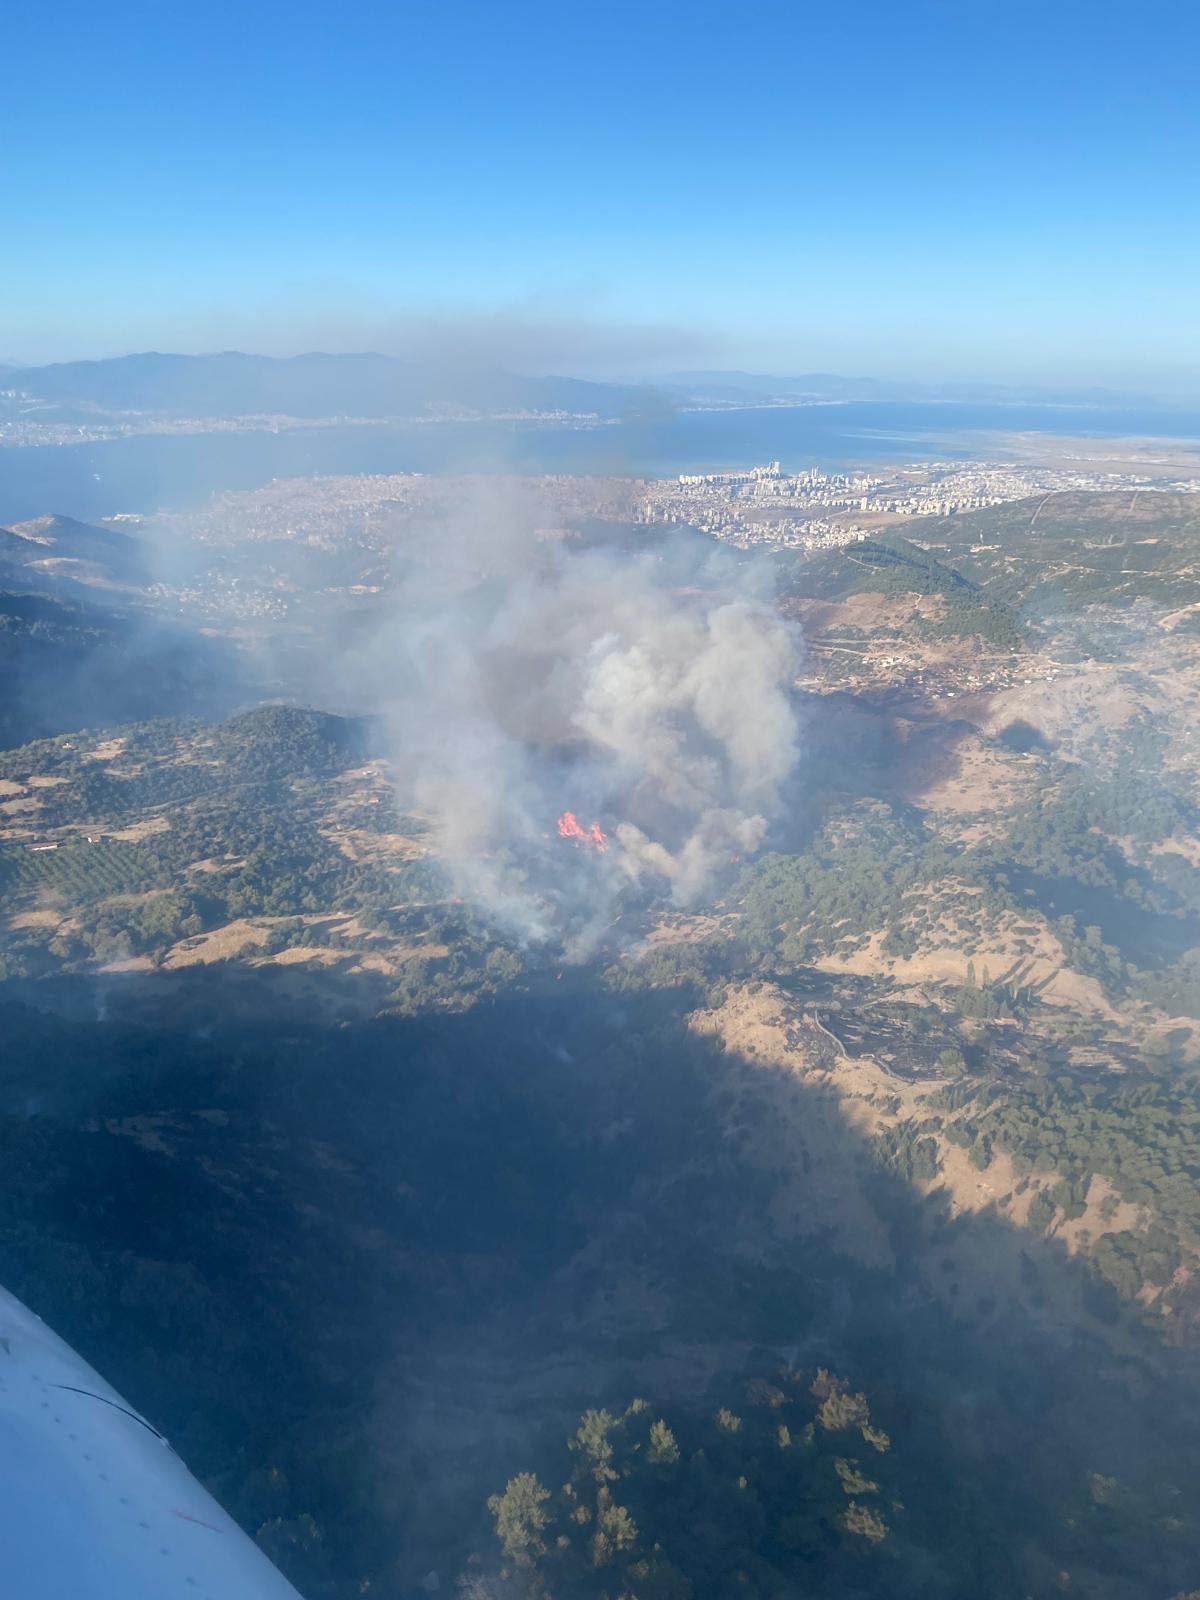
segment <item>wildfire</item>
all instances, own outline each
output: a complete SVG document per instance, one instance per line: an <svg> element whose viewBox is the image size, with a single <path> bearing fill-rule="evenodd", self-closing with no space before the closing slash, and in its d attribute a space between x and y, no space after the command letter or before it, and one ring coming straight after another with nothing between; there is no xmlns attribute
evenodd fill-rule
<svg viewBox="0 0 1200 1600"><path fill-rule="evenodd" d="M606 852L609 848L608 841L598 822L593 822L586 828L582 826L573 812L568 810L559 817L557 824L557 830L560 837L574 841L576 845L589 847L600 853Z"/></svg>

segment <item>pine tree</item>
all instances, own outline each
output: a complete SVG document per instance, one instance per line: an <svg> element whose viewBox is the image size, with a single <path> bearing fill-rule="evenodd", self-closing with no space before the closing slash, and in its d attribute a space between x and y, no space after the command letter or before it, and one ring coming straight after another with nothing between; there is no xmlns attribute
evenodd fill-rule
<svg viewBox="0 0 1200 1600"><path fill-rule="evenodd" d="M524 1472L509 1480L503 1494L490 1496L486 1504L495 1519L496 1532L506 1555L520 1565L530 1565L535 1557L544 1554L546 1548L542 1535L549 1521L545 1506L551 1495L533 1473Z"/></svg>

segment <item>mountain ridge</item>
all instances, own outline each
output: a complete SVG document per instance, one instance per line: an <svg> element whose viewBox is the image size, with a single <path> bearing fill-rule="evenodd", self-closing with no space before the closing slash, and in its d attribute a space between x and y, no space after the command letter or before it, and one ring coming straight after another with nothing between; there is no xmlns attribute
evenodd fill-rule
<svg viewBox="0 0 1200 1600"><path fill-rule="evenodd" d="M820 372L787 375L720 369L676 370L647 380L607 381L555 374L531 375L461 359L419 360L369 351L342 353L311 351L282 358L230 350L198 354L146 351L104 358L31 365L0 364L0 384L18 401L32 401L67 418L70 414L148 412L171 416L287 415L297 417L352 416L379 420L452 407L485 412L566 411L616 419L645 412L648 403L733 406L778 403L884 402L1072 405L1087 407L1145 406L1167 410L1195 403L1195 397L1158 395L1098 386L1052 387L972 381L918 382Z"/></svg>
<svg viewBox="0 0 1200 1600"><path fill-rule="evenodd" d="M311 352L285 359L230 351L197 356L151 351L110 358L8 370L0 378L38 400L58 405L85 406L108 411L154 411L178 415L228 415L262 413L321 418L341 414L379 418L408 414L444 404L484 410L565 410L619 416L640 397L634 388L565 377L527 377L495 367L458 363L421 363L370 352L339 354Z"/></svg>

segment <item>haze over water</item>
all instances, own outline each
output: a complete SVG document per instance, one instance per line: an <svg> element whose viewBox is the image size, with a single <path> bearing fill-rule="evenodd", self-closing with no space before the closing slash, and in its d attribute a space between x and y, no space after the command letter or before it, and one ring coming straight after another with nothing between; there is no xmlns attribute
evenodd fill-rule
<svg viewBox="0 0 1200 1600"><path fill-rule="evenodd" d="M527 424L449 422L408 427L352 426L218 434L141 435L109 441L0 450L0 525L52 511L88 520L115 514L203 504L217 490L258 488L276 478L357 473L505 471L653 476L736 467L778 458L789 471L815 464L826 470L888 460L924 460L976 454L978 432L1030 432L1104 437L1141 436L1200 439L1200 413L1192 411L1035 406L856 402L843 404L680 412L666 418L579 429Z"/></svg>

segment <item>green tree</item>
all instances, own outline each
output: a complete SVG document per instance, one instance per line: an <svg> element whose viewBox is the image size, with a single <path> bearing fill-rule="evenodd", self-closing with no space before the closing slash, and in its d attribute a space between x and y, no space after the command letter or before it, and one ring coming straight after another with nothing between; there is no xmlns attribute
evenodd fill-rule
<svg viewBox="0 0 1200 1600"><path fill-rule="evenodd" d="M966 1061L961 1051L954 1048L945 1048L939 1052L937 1059L938 1068L942 1075L953 1080L960 1079L966 1072Z"/></svg>
<svg viewBox="0 0 1200 1600"><path fill-rule="evenodd" d="M591 1543L593 1565L598 1567L610 1563L616 1555L632 1550L636 1543L638 1530L628 1510L614 1502L608 1489L603 1487L597 1492L596 1526Z"/></svg>
<svg viewBox="0 0 1200 1600"><path fill-rule="evenodd" d="M680 1458L679 1448L674 1434L667 1423L660 1419L651 1424L647 1460L653 1465L668 1465L677 1463Z"/></svg>
<svg viewBox="0 0 1200 1600"><path fill-rule="evenodd" d="M870 1507L858 1502L852 1501L848 1506L841 1520L842 1525L846 1531L875 1544L882 1542L888 1533L888 1527L881 1515Z"/></svg>
<svg viewBox="0 0 1200 1600"><path fill-rule="evenodd" d="M610 1436L618 1421L608 1410L589 1409L584 1413L579 1426L569 1445L571 1450L582 1454L590 1464L590 1469L598 1485L615 1479L616 1474L612 1469L613 1447Z"/></svg>
<svg viewBox="0 0 1200 1600"><path fill-rule="evenodd" d="M847 1384L824 1369L819 1369L811 1387L811 1393L819 1401L818 1420L822 1428L828 1431L836 1431L856 1425L861 1426L869 1422L869 1407L864 1395L850 1393Z"/></svg>
<svg viewBox="0 0 1200 1600"><path fill-rule="evenodd" d="M858 1461L854 1459L838 1458L834 1464L836 1473L846 1495L856 1495L877 1493L880 1485L869 1478L860 1470Z"/></svg>
<svg viewBox="0 0 1200 1600"><path fill-rule="evenodd" d="M489 1497L486 1508L493 1514L497 1536L506 1555L520 1565L530 1565L535 1558L544 1554L546 1549L543 1534L550 1520L545 1506L551 1495L534 1473L524 1472L509 1480L503 1493Z"/></svg>

